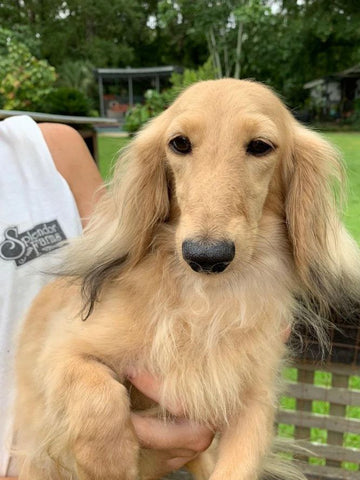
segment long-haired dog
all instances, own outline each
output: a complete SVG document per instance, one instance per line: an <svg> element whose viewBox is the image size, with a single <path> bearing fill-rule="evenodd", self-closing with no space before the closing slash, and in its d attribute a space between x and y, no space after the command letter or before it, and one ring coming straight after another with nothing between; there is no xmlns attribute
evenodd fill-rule
<svg viewBox="0 0 360 480"><path fill-rule="evenodd" d="M337 184L343 175L336 151L322 138L299 124L269 88L255 82L226 79L199 83L186 90L168 109L146 126L133 141L116 168L112 184L100 202L84 236L72 244L65 269L70 278L62 278L47 286L34 302L21 335L18 357L17 439L21 457L20 480L133 480L146 477L151 457L140 450L129 417L130 408L146 408L150 406L138 391L129 399L124 373L128 367L150 372L162 381L162 398L169 404L180 404L187 418L214 428L219 434L214 470L203 476L216 480L253 480L262 477L272 442L274 414L276 410L279 372L286 350L283 332L298 320L308 322L321 332L321 321L333 314L347 316L359 307L360 253L340 222L337 210ZM193 468L200 472L201 455Z"/></svg>

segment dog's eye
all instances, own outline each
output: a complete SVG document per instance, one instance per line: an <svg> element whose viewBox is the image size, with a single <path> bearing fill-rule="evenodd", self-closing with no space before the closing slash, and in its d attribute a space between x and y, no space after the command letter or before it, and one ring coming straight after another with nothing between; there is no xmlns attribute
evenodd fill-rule
<svg viewBox="0 0 360 480"><path fill-rule="evenodd" d="M246 152L250 154L258 157L266 155L272 151L274 149L272 145L261 140L252 140L247 146Z"/></svg>
<svg viewBox="0 0 360 480"><path fill-rule="evenodd" d="M174 138L169 142L170 149L171 148L175 153L182 154L188 154L192 151L192 146L190 141L188 137L184 136L178 136Z"/></svg>

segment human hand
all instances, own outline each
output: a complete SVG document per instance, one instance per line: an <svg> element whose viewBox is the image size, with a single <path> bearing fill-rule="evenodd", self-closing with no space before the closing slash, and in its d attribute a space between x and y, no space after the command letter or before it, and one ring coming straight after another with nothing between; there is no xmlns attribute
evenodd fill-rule
<svg viewBox="0 0 360 480"><path fill-rule="evenodd" d="M184 418L182 410L179 405L165 405L165 407L175 418L173 422L167 423L155 418L142 415L139 412L130 414L141 448L156 451L156 463L152 467L152 475L154 478L163 476L172 471L179 469L209 447L212 441L214 434L209 428L199 425ZM148 373L144 372L140 372L135 374L131 373L128 376L131 383L140 391L149 398L159 403L160 399L160 381Z"/></svg>

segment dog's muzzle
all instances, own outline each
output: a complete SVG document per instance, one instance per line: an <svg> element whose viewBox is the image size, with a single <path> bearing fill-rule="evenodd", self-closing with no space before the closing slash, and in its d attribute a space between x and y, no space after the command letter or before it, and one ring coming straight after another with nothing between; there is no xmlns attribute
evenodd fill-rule
<svg viewBox="0 0 360 480"><path fill-rule="evenodd" d="M235 246L233 242L229 241L210 242L206 241L199 241L185 240L182 245L182 254L184 259L195 272L211 274L209 273L220 273L224 271L232 261L235 255Z"/></svg>

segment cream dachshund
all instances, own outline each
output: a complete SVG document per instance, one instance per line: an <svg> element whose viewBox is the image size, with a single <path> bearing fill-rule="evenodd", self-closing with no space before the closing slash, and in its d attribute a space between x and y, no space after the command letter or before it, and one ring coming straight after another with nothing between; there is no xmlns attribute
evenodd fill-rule
<svg viewBox="0 0 360 480"><path fill-rule="evenodd" d="M273 426L279 388L279 372L287 350L282 333L298 321L313 326L323 341L323 325L334 312L344 318L359 307L359 250L344 229L337 211L337 187L344 176L337 152L322 137L299 124L270 89L256 82L225 79L198 83L185 90L169 108L151 122L136 136L119 160L112 181L83 236L68 247L68 257L64 269L67 274L45 288L33 303L20 337L17 364L18 397L16 407L18 449L20 456L20 480L148 480L152 455L141 450L130 421L130 409L148 410L169 420L161 404L179 404L187 418L218 431L211 455L205 452L188 467L199 480L253 480L265 477L274 436ZM161 380L161 402L157 410L139 391L126 389L125 372L130 368L148 372ZM285 470L284 478L304 478L299 474Z"/></svg>

